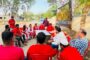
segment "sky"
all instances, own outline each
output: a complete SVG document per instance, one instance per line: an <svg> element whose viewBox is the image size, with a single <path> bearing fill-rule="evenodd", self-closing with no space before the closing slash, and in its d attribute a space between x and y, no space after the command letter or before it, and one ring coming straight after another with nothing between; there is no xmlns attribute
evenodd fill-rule
<svg viewBox="0 0 90 60"><path fill-rule="evenodd" d="M29 11L35 14L40 14L46 12L49 8L49 2L48 4L47 0L35 0L35 2L31 7ZM24 12L21 10L20 9L18 13L21 14ZM2 9L0 9L1 12L2 11L1 13L0 11L0 15L4 14L3 13Z"/></svg>
<svg viewBox="0 0 90 60"><path fill-rule="evenodd" d="M49 8L49 2L48 4L47 0L36 0L35 4L31 6L30 11L34 13L34 14L38 14L46 12Z"/></svg>

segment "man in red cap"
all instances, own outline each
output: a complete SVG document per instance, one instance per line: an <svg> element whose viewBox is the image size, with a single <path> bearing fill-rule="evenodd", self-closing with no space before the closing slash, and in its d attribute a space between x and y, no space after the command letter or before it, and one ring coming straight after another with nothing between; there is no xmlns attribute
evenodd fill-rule
<svg viewBox="0 0 90 60"><path fill-rule="evenodd" d="M11 18L8 22L9 26L10 26L10 30L13 30L15 27L15 23L14 16L11 16Z"/></svg>

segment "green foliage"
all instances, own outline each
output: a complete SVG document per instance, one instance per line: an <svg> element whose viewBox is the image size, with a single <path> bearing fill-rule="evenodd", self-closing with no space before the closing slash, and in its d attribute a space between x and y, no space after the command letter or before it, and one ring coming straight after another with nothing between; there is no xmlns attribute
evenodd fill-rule
<svg viewBox="0 0 90 60"><path fill-rule="evenodd" d="M83 8L87 8L86 7L90 6L90 0L75 0L76 6L76 8L74 10L74 16L82 15L83 13L82 14Z"/></svg>
<svg viewBox="0 0 90 60"><path fill-rule="evenodd" d="M57 13L57 19L60 20L69 20L70 17L69 6L68 4L66 5L60 9L61 11Z"/></svg>
<svg viewBox="0 0 90 60"><path fill-rule="evenodd" d="M46 18L46 17L50 18L54 16L56 16L56 10L57 6L55 4L51 6L48 11L42 14L41 13L42 17Z"/></svg>

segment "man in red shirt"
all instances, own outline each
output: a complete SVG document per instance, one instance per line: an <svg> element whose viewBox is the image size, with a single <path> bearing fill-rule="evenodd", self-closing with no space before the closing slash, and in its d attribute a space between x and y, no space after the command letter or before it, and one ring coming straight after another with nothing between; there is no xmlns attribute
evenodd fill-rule
<svg viewBox="0 0 90 60"><path fill-rule="evenodd" d="M47 26L47 29L46 29L51 35L53 38L55 35L54 28L51 23Z"/></svg>
<svg viewBox="0 0 90 60"><path fill-rule="evenodd" d="M22 49L18 47L15 47L14 44L13 33L8 31L4 31L2 34L3 45L0 45L0 60L24 60L24 53Z"/></svg>
<svg viewBox="0 0 90 60"><path fill-rule="evenodd" d="M16 24L16 28L15 28L11 31L13 32L15 37L18 42L17 46L18 44L21 48L20 40L24 45L24 40L22 38L22 34L19 27L19 24Z"/></svg>
<svg viewBox="0 0 90 60"><path fill-rule="evenodd" d="M11 18L8 22L9 25L11 30L13 30L15 27L15 21L13 16L11 16Z"/></svg>
<svg viewBox="0 0 90 60"><path fill-rule="evenodd" d="M49 25L49 23L48 18L45 18L44 22L43 20L43 24L45 25L45 27Z"/></svg>
<svg viewBox="0 0 90 60"><path fill-rule="evenodd" d="M44 24L42 24L39 26L39 30L45 30L45 28Z"/></svg>
<svg viewBox="0 0 90 60"><path fill-rule="evenodd" d="M28 32L29 32L30 39L34 38L33 37L33 29L32 24L29 24Z"/></svg>
<svg viewBox="0 0 90 60"><path fill-rule="evenodd" d="M33 38L37 37L36 36L36 30L40 29L39 28L37 25L37 24L36 22L33 28Z"/></svg>
<svg viewBox="0 0 90 60"><path fill-rule="evenodd" d="M37 38L37 42L39 42L35 45L32 45L29 49L27 53L27 56L28 60L49 60L49 57L53 57L55 54L56 56L57 50L53 49L49 44L48 46L45 42L46 40L46 36L43 32L39 32L41 33L38 33Z"/></svg>
<svg viewBox="0 0 90 60"><path fill-rule="evenodd" d="M77 49L68 45L64 44L64 42L63 40L60 44L61 47L60 58L59 60L83 60L83 57L82 57Z"/></svg>

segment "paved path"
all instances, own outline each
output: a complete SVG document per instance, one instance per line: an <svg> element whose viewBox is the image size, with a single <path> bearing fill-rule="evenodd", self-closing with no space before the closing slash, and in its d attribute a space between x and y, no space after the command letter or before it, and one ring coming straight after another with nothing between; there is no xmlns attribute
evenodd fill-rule
<svg viewBox="0 0 90 60"><path fill-rule="evenodd" d="M22 47L25 55L26 57L27 53L27 52L30 46L34 44L36 44L36 39L31 39L33 40L29 40L27 44L27 46Z"/></svg>

